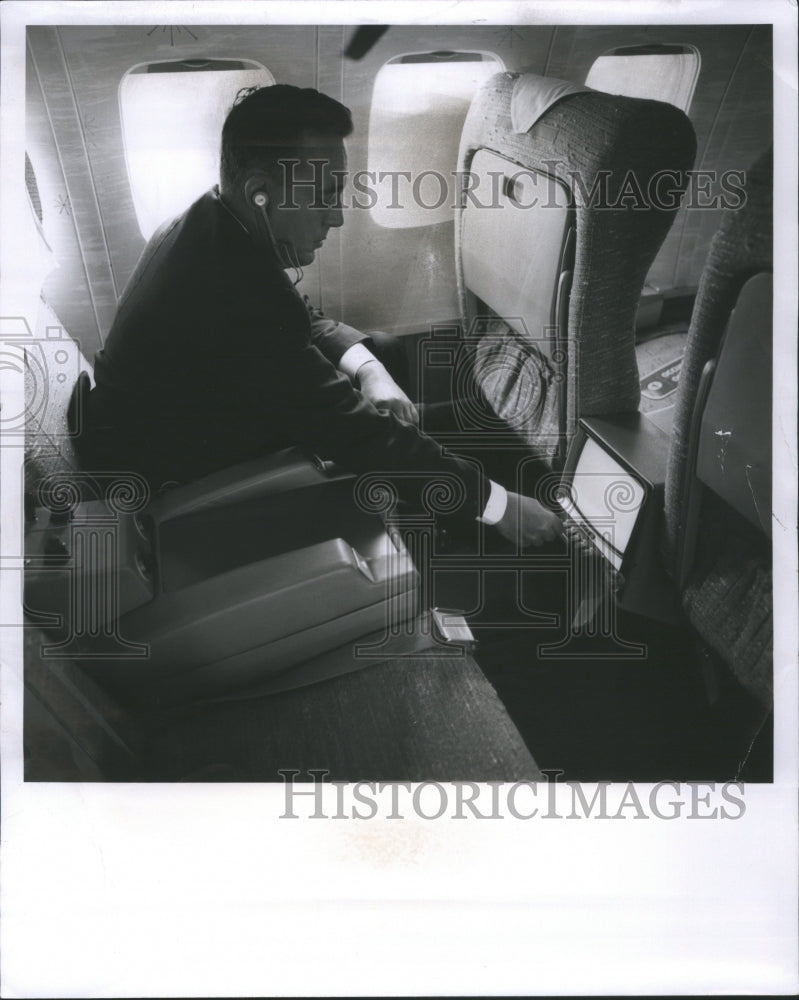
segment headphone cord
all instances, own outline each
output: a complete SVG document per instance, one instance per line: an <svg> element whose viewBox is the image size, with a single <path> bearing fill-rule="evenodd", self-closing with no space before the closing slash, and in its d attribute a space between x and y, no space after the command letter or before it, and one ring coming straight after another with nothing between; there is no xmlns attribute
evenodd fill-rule
<svg viewBox="0 0 799 1000"><path fill-rule="evenodd" d="M278 243L275 238L268 217L265 205L258 207L261 215L268 242L277 260L281 265L290 267L295 273L294 286L298 285L304 276L304 271L299 262L298 256L291 245L284 242ZM249 232L245 226L220 195L219 200L225 210L241 227L245 232Z"/></svg>
<svg viewBox="0 0 799 1000"><path fill-rule="evenodd" d="M268 215L265 197L263 204L256 203L259 210L268 239L279 261L283 259L295 272L296 277L293 283L295 287L302 279L304 273L295 250L289 243L283 241L278 242L275 238Z"/></svg>
<svg viewBox="0 0 799 1000"><path fill-rule="evenodd" d="M286 256L290 259L292 268L295 272L294 286L298 285L304 276L304 270L300 264L298 256L291 245L284 242L283 247L285 248Z"/></svg>

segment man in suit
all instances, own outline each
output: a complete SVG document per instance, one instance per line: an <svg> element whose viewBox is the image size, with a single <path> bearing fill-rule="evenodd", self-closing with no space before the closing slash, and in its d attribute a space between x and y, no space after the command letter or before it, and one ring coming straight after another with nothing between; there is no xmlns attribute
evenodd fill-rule
<svg viewBox="0 0 799 1000"><path fill-rule="evenodd" d="M286 271L310 265L330 229L343 225L341 195L346 173L345 137L353 130L348 108L314 90L278 85L241 94L228 116L222 132L220 185L197 200L183 215L161 227L150 240L122 297L111 331L95 362L95 387L88 398L85 429L79 447L84 467L138 471L154 489L199 478L220 468L291 446L303 447L354 472L383 472L411 502L412 483L444 473L456 474L464 488L461 515L494 524L503 537L538 545L561 536L560 520L534 500L508 491L486 478L475 463L445 453L433 439L419 431L417 409L370 347L375 346L364 333L321 317L298 295Z"/></svg>

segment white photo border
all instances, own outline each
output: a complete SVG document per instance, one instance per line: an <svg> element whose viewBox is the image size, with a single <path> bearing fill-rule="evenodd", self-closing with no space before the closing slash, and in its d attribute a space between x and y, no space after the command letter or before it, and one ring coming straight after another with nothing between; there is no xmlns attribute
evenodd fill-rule
<svg viewBox="0 0 799 1000"><path fill-rule="evenodd" d="M27 24L426 23L437 24L772 23L774 27L775 240L774 501L775 714L774 782L746 789L746 813L736 822L526 823L509 819L496 823L378 819L371 823L283 821L284 789L277 785L147 785L27 783L22 780L22 628L2 628L1 719L3 854L0 870L0 992L7 997L73 996L480 995L794 993L799 986L797 970L797 538L796 533L797 15L795 2L704 0L667 2L401 2L120 2L113 4L8 1L2 5L2 142L0 146L3 275L13 274L15 217L25 206L23 180L25 29ZM21 449L2 448L2 551L9 554L22 534L19 495ZM18 582L7 572L0 583L4 622L20 621ZM7 406L21 398L21 381L0 370L0 384Z"/></svg>

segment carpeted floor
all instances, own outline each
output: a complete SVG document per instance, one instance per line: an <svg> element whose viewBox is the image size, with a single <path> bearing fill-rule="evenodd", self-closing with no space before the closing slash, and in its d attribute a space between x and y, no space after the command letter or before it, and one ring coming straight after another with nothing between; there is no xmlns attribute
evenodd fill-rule
<svg viewBox="0 0 799 1000"><path fill-rule="evenodd" d="M618 612L617 639L585 635L572 641L566 657L552 658L547 650L567 636L564 573L553 569L514 574L509 571L484 574L481 593L476 569L445 574L436 582L435 601L447 607L463 607L478 641L475 657L504 704L540 768L562 770L566 778L577 780L656 781L666 779L728 780L735 777L763 720L763 708L734 681L726 668L714 664L714 701L710 702L704 676L706 653L689 630L670 627ZM767 727L759 735L746 766L748 781L771 781L771 739ZM627 658L624 644L644 646L643 656ZM556 625L534 621L534 612L556 618Z"/></svg>

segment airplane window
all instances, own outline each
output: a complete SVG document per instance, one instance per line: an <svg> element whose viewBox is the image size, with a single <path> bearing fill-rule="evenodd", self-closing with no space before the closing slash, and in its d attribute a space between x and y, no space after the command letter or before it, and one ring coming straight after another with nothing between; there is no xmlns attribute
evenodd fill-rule
<svg viewBox="0 0 799 1000"><path fill-rule="evenodd" d="M473 96L486 79L505 68L499 57L487 52L436 51L427 53L411 53L393 58L379 70L374 84L369 125L367 180L378 199L371 209L372 218L381 226L396 228L418 227L452 220L454 216L455 180L452 173L457 170L457 156L461 130Z"/></svg>
<svg viewBox="0 0 799 1000"><path fill-rule="evenodd" d="M649 45L619 47L604 53L592 64L584 84L594 89L612 94L657 100L673 104L688 114L701 66L701 57L695 46L680 44L653 44Z"/></svg>
<svg viewBox="0 0 799 1000"><path fill-rule="evenodd" d="M275 83L274 77L265 67L253 61L208 59L151 63L132 68L121 80L119 93L120 109L128 173L138 224L146 240L162 222L182 212L206 190L218 182L219 137L226 114L240 88Z"/></svg>

